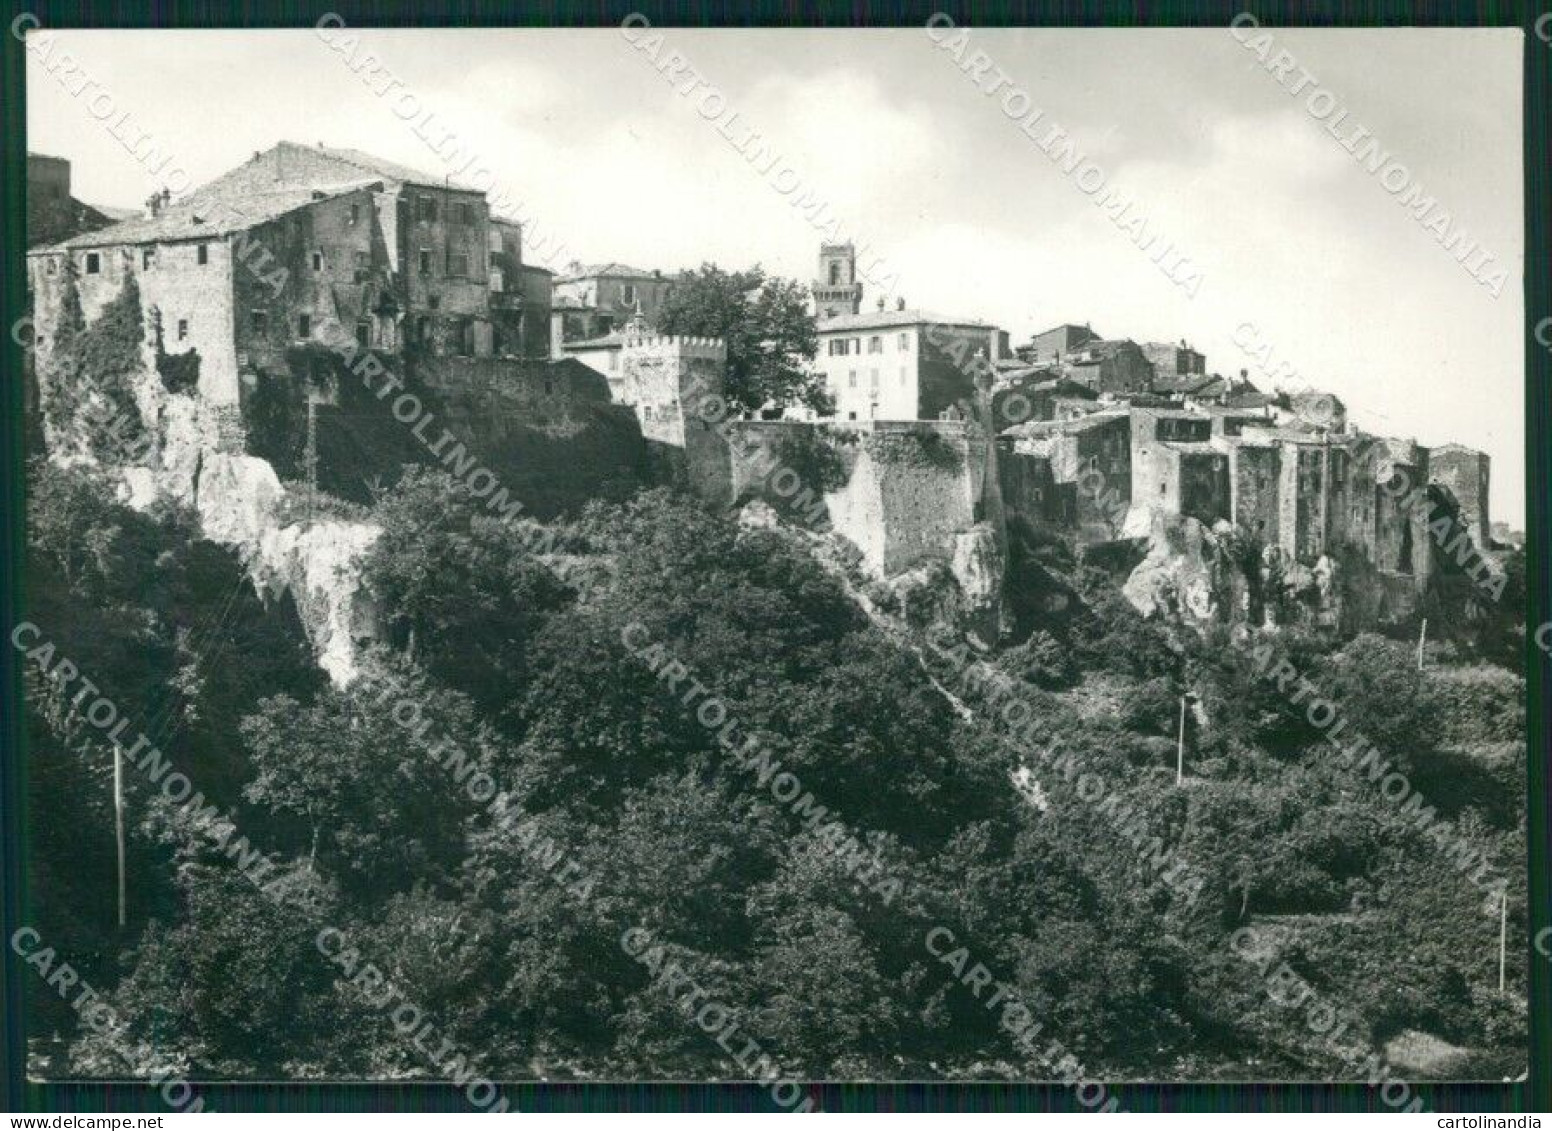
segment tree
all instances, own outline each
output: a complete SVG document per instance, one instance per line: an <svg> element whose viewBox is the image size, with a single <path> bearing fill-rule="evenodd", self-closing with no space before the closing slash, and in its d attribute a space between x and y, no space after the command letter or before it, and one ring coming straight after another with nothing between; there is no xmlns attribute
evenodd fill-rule
<svg viewBox="0 0 1552 1131"><path fill-rule="evenodd" d="M726 342L728 358L724 392L731 404L750 413L797 403L824 414L834 407L823 387L821 375L809 368L817 352L817 337L813 317L808 311L806 287L795 281L768 275L757 265L745 271L729 272L709 263L680 281L659 315L659 327L664 333L718 337Z"/></svg>
<svg viewBox="0 0 1552 1131"><path fill-rule="evenodd" d="M395 627L411 655L431 673L471 695L483 710L500 722L507 704L519 698L529 678L527 655L531 639L547 615L569 603L571 592L532 552L532 542L514 525L481 513L467 487L444 472L410 468L394 489L379 499L375 517L384 529L365 561L364 580L391 613Z"/></svg>

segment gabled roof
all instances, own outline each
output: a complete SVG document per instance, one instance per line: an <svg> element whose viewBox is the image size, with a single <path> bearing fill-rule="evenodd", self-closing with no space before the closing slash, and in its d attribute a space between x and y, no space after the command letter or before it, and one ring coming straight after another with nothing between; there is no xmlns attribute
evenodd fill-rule
<svg viewBox="0 0 1552 1131"><path fill-rule="evenodd" d="M169 205L158 215L137 217L45 247L33 249L30 254L76 249L172 242L216 238L253 227L314 203L370 188L380 187L380 181L366 181L332 188L293 188L213 200L191 200Z"/></svg>
<svg viewBox="0 0 1552 1131"><path fill-rule="evenodd" d="M577 264L567 270L565 274L558 277L557 281L564 282L598 277L629 278L660 280L666 278L659 272L648 271L618 262L611 261L597 264Z"/></svg>
<svg viewBox="0 0 1552 1131"><path fill-rule="evenodd" d="M427 172L384 159L357 149L321 146L307 147L291 142L281 141L278 145L306 149L312 153L322 154L358 167L365 173L392 181L439 188L448 188L454 191L482 194L477 190L460 186L446 176Z"/></svg>

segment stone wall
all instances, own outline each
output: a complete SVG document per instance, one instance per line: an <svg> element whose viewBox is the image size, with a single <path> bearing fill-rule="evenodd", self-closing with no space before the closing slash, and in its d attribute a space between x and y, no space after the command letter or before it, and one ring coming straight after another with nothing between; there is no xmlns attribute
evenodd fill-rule
<svg viewBox="0 0 1552 1131"><path fill-rule="evenodd" d="M301 207L229 239L234 264L234 332L245 388L252 389L256 372L273 373L284 368L286 351L305 342L337 342L354 338L376 351L395 352L399 345L399 302L395 299L386 238L377 221L372 191L362 190Z"/></svg>
<svg viewBox="0 0 1552 1131"><path fill-rule="evenodd" d="M1451 444L1432 449L1430 453L1430 477L1432 482L1448 490L1458 506L1460 517L1478 547L1485 550L1490 546L1490 516L1489 512L1490 458L1484 453L1458 445Z"/></svg>
<svg viewBox="0 0 1552 1131"><path fill-rule="evenodd" d="M721 425L728 412L721 398L727 356L725 343L713 338L627 332L619 354L618 378L608 382L617 401L634 410L642 435L671 474L681 478L698 494L718 502L727 502L731 475L728 442Z"/></svg>
<svg viewBox="0 0 1552 1131"><path fill-rule="evenodd" d="M127 277L135 277L147 328L145 347L148 372L154 370L153 311L160 316L165 350L172 354L199 353L198 392L210 404L236 405L239 400L239 379L233 332L233 279L235 270L229 245L221 239L160 244L145 248L118 246L32 254L28 260L38 338L40 372L46 376L51 328L58 324L68 262L74 263L76 285L85 318L91 322L122 290ZM88 272L88 256L96 256L97 272ZM198 264L198 247L206 248L206 263Z"/></svg>
<svg viewBox="0 0 1552 1131"><path fill-rule="evenodd" d="M1279 490L1281 474L1281 453L1276 445L1235 444L1229 449L1233 490L1233 522L1259 540L1264 547L1280 545L1280 525Z"/></svg>
<svg viewBox="0 0 1552 1131"><path fill-rule="evenodd" d="M1186 451L1180 450L1173 453L1179 464L1177 479L1179 495L1176 513L1197 519L1209 528L1216 522L1228 519L1230 512L1230 490L1228 460L1226 454L1209 450Z"/></svg>
<svg viewBox="0 0 1552 1131"><path fill-rule="evenodd" d="M953 563L957 537L982 525L993 527L1001 522L1000 490L985 479L991 446L974 433L974 425L959 421L810 423L793 421L741 421L729 426L733 496L736 501L778 494L776 505L792 507L794 495L807 489L817 497L812 475L792 478L801 485L783 496L776 468L790 465L784 456L811 436L820 436L834 456L835 479L821 491L830 528L857 545L870 574L890 578L929 561Z"/></svg>

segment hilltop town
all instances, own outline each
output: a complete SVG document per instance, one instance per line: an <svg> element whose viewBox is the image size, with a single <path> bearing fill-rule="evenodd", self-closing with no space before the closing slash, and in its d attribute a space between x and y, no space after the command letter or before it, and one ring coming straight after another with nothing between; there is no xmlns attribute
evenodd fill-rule
<svg viewBox="0 0 1552 1131"><path fill-rule="evenodd" d="M766 503L781 520L844 538L867 576L910 600L949 584L959 620L988 642L1007 624L1002 591L1012 539L1060 538L1087 551L1130 546L1125 594L1140 611L1194 623L1299 621L1358 629L1411 616L1428 596L1502 585L1489 512L1490 458L1476 450L1362 433L1333 394L1258 389L1245 374L1220 376L1188 342L1138 342L1063 323L1014 346L1008 332L976 318L868 301L851 244L821 245L812 286L817 357L832 411L777 404L741 419L721 397L727 346L717 339L659 333L655 326L680 277L618 263L574 264L562 275L524 262L522 225L492 213L484 194L358 151L282 142L180 199L152 198L143 215L116 220L70 196L68 162L32 157L35 245L27 252L36 344L30 400L52 459L115 464L137 506L168 496L196 507L211 537L239 547L263 585L295 592L326 668L348 679L354 640L370 634L370 596L351 587L349 559L372 541L371 524L321 500L363 501L406 462L482 465L503 494L540 518L569 511L624 481L678 480L718 507ZM126 325L128 362L94 372L85 343ZM144 440L129 460L105 449L94 418ZM299 484L312 521L292 526Z"/></svg>
<svg viewBox="0 0 1552 1131"><path fill-rule="evenodd" d="M1331 392L1261 388L1188 340L1134 341L1096 310L1025 337L968 311L920 309L875 287L851 243L821 242L809 285L710 264L690 273L606 262L548 271L487 195L359 150L280 143L186 194L120 218L74 198L65 161L40 161L28 268L26 617L9 632L25 697L29 919L18 952L42 975L50 955L113 1007L109 1028L29 974L28 1056L37 1079L456 1081L470 1103L505 1110L496 1081L764 1081L776 1106L808 1111L827 1081L1067 1082L1088 1108L1119 1109L1128 1081L1363 1080L1392 1107L1422 1108L1410 1081L1507 1079L1524 1072L1532 938L1526 885L1523 555L1494 538L1485 453L1365 433ZM780 380L748 380L748 355L793 327ZM776 290L784 309L751 334L747 314Z"/></svg>

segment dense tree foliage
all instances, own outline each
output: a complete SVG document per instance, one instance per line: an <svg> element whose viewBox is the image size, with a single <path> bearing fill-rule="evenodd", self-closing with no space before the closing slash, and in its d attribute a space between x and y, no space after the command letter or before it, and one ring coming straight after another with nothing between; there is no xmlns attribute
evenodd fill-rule
<svg viewBox="0 0 1552 1131"><path fill-rule="evenodd" d="M826 568L788 533L742 526L666 489L588 508L569 525L542 530L482 516L451 478L411 473L372 508L384 531L366 568L396 631L347 689L321 683L286 607L262 608L231 555L193 537L185 515L126 511L103 482L55 469L33 478L31 616L122 703L166 728L167 754L224 806L266 867L261 885L197 824L132 782L134 914L123 932L111 920L113 857L104 755L40 680L31 684L34 899L60 947L85 952L135 1034L174 1064L209 1074L439 1075L317 945L320 929L336 929L484 1073L511 1077L704 1078L745 1074L679 1000L692 985L792 1074L838 1078L1049 1077L1052 1067L1013 1041L965 975L980 967L1030 1012L1097 1077L1356 1077L1362 1069L1267 995L1266 977L1230 945L1248 927L1321 997L1352 1013L1348 1041L1369 1050L1419 1031L1466 1051L1471 1072L1513 1074L1524 1059L1524 947L1510 948L1508 993L1497 993L1497 906L1468 873L1507 877L1510 927L1524 937L1523 721L1517 676L1479 661L1416 667L1407 648L1376 636L1334 640L1299 631L1178 636L1137 618L1104 571L1052 547L1024 545L1016 572L1018 637L998 655L911 645L862 614L842 567ZM1307 677L1437 809L1438 826L1425 829L1363 769L1346 764L1306 707L1266 675L1264 645ZM78 1071L117 1071L100 1038L79 1033L70 1052ZM1191 691L1184 782L1175 783L1179 703ZM654 968L621 944L629 931L651 941Z"/></svg>
<svg viewBox="0 0 1552 1131"><path fill-rule="evenodd" d="M821 412L831 408L821 377L811 366L817 351L817 337L805 287L795 281L767 275L759 266L729 273L713 264L704 264L696 271L681 278L660 313L658 329L664 333L722 338L727 345L728 360L723 391L732 405L749 413L798 403Z"/></svg>

